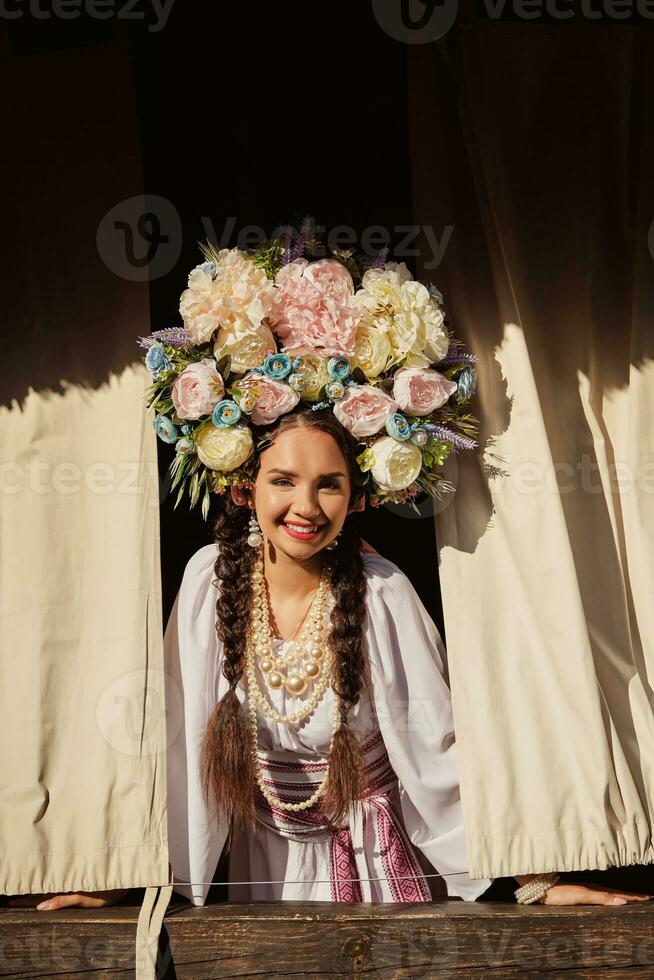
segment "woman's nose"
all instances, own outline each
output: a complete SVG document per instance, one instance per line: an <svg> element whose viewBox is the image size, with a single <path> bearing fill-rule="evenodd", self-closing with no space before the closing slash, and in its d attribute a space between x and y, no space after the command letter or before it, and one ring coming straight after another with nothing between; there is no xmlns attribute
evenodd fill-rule
<svg viewBox="0 0 654 980"><path fill-rule="evenodd" d="M311 487L299 487L297 493L294 498L294 510L298 517L302 517L308 521L318 518L322 512L319 502L317 490Z"/></svg>

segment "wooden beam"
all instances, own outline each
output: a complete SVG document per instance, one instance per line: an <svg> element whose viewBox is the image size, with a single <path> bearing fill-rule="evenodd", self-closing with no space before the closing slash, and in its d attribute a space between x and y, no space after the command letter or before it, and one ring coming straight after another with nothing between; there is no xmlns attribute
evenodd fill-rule
<svg viewBox="0 0 654 980"><path fill-rule="evenodd" d="M654 976L654 910L649 902L616 908L589 906L559 908L452 900L425 905L294 903L211 904L198 909L175 895L166 914L160 947L159 980L193 980L236 977L287 978L293 977L348 978L374 974L387 978L471 976L510 977L536 977L549 972L572 977L617 977ZM102 909L72 909L50 912L0 907L0 976L17 979L74 975L78 978L133 977L135 933L139 907L137 903Z"/></svg>

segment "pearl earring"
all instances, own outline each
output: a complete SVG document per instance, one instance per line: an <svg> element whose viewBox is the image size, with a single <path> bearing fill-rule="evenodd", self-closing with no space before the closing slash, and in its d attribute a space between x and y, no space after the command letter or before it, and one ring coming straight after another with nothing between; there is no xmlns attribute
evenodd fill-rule
<svg viewBox="0 0 654 980"><path fill-rule="evenodd" d="M326 550L331 550L335 549L338 545L341 532L340 530L335 538L326 546Z"/></svg>
<svg viewBox="0 0 654 980"><path fill-rule="evenodd" d="M260 547L263 543L263 536L255 514L254 512L249 521L249 532L247 540L248 545L254 548Z"/></svg>

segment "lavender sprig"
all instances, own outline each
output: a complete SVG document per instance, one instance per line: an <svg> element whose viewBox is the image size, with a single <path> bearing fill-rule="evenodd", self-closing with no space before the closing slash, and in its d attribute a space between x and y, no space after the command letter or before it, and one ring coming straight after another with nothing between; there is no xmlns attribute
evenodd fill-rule
<svg viewBox="0 0 654 980"><path fill-rule="evenodd" d="M474 449L478 444L474 439L455 432L444 426L427 422L423 427L437 438L450 442L458 449Z"/></svg>
<svg viewBox="0 0 654 980"><path fill-rule="evenodd" d="M372 264L371 267L376 269L383 268L386 262L389 251L388 246L384 246L378 251L377 255Z"/></svg>
<svg viewBox="0 0 654 980"><path fill-rule="evenodd" d="M302 256L304 250L305 242L310 232L311 226L311 219L308 215L303 221L299 233L298 238L293 248L289 261L294 261Z"/></svg>
<svg viewBox="0 0 654 980"><path fill-rule="evenodd" d="M461 363L474 364L478 359L477 355L469 353L462 353L458 354L449 354L434 365L437 368L445 367Z"/></svg>
<svg viewBox="0 0 654 980"><path fill-rule="evenodd" d="M152 346L156 341L166 345L178 348L182 348L192 346L191 339L184 327L171 327L153 331L149 336L140 338L137 342L139 346L146 349Z"/></svg>
<svg viewBox="0 0 654 980"><path fill-rule="evenodd" d="M283 247L283 252L281 260L281 265L284 266L291 261L291 236L289 227L287 225L283 230L281 236Z"/></svg>

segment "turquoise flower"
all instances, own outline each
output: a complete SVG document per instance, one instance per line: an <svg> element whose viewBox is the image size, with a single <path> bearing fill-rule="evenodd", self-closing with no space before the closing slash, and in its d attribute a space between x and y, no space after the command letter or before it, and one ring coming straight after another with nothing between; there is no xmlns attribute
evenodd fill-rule
<svg viewBox="0 0 654 980"><path fill-rule="evenodd" d="M160 342L155 342L149 348L145 358L145 364L150 373L153 378L158 378L161 373L170 370L172 365L165 352L163 346Z"/></svg>
<svg viewBox="0 0 654 980"><path fill-rule="evenodd" d="M326 386L326 392L329 398L335 401L341 399L345 393L345 386L339 381L333 381Z"/></svg>
<svg viewBox="0 0 654 980"><path fill-rule="evenodd" d="M273 380L281 381L292 371L292 362L290 356L285 353L269 354L264 361L262 367L264 373Z"/></svg>
<svg viewBox="0 0 654 980"><path fill-rule="evenodd" d="M327 370L331 378L335 381L344 381L350 373L350 364L348 358L338 357L333 357L329 359L327 366Z"/></svg>
<svg viewBox="0 0 654 980"><path fill-rule="evenodd" d="M411 426L403 415L399 413L393 413L385 420L385 428L388 435L400 441L404 441L410 439L412 432Z"/></svg>
<svg viewBox="0 0 654 980"><path fill-rule="evenodd" d="M241 416L241 408L232 400L226 399L217 403L214 408L212 416L212 421L215 426L221 428L227 428L235 424Z"/></svg>
<svg viewBox="0 0 654 980"><path fill-rule="evenodd" d="M465 367L461 372L457 380L457 400L461 402L469 400L473 395L476 389L477 373L475 369L471 367Z"/></svg>
<svg viewBox="0 0 654 980"><path fill-rule="evenodd" d="M173 443L177 441L179 437L179 433L177 428L167 416L163 415L157 415L153 422L153 426L157 435L164 441L168 443Z"/></svg>

